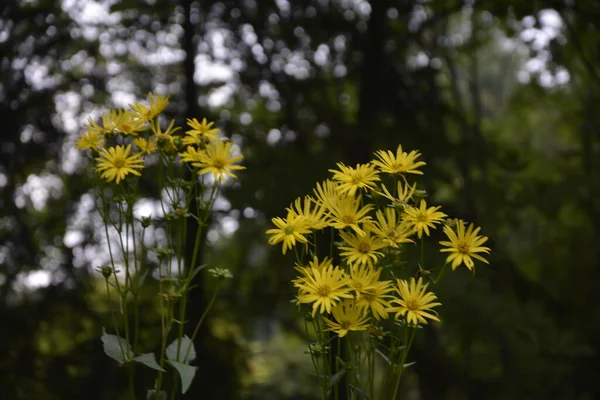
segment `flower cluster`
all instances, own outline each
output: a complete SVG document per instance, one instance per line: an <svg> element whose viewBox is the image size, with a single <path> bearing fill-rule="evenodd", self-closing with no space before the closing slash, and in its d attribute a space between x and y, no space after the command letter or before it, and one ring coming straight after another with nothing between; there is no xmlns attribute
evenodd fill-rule
<svg viewBox="0 0 600 400"><path fill-rule="evenodd" d="M292 249L296 251L299 276L292 282L297 291L297 303L310 305L313 317L318 313L329 328L343 338L349 331L363 331L373 328L374 323L393 317L410 325L426 324L428 320L439 320L433 308L440 304L423 279L426 273L421 266L412 273L390 267L402 256L402 247L408 244L419 244L441 225L448 240L439 242L443 247L440 251L449 253L445 261L454 269L463 264L472 271L475 259L487 263L480 253L488 254L491 249L483 246L487 239L472 224L465 228L465 222L461 220L447 220L440 206L431 206L425 199L425 192L417 189L417 184L408 182L409 175L418 176L424 174L419 168L425 165L418 151L405 152L400 145L396 152L378 151L371 162L353 167L338 163L337 168L330 170L333 178L317 184L311 195L296 199L287 209L287 216L272 218L274 228L267 231L270 245L282 244L283 254ZM316 257L317 231L332 229L337 238L329 258ZM342 260L338 266L333 263L333 258ZM303 261L306 255L312 258L307 262Z"/></svg>
<svg viewBox="0 0 600 400"><path fill-rule="evenodd" d="M234 154L231 141L222 139L219 135L219 129L213 127L214 123L204 119L200 122L195 118L187 119L188 130L182 136L180 127L175 127L175 120L171 121L166 130L162 130L159 117L169 103L169 97L149 93L148 98L148 105L137 103L131 104L127 110L109 110L102 115L100 124L90 118L85 126L86 130L77 142L76 147L81 150L92 150L96 164L95 168L102 179L119 184L129 176L141 176L144 165L144 160L148 155L159 154L173 158L178 156L180 161L189 165L198 175L211 174L218 183L228 178L236 178L234 171L246 168L237 164L243 157L238 154Z"/></svg>

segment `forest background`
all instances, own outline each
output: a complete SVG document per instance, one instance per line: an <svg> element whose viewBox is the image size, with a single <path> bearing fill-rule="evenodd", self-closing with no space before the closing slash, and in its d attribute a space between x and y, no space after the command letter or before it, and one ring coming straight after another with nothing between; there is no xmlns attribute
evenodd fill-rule
<svg viewBox="0 0 600 400"><path fill-rule="evenodd" d="M246 0L242 1L182 0L5 0L0 7L0 399L116 399L124 392L125 375L103 352L99 336L109 319L99 274L94 271L107 257L91 190L89 166L74 146L88 117L144 99L149 91L172 96L166 113L182 126L186 117L209 118L240 145L247 170L224 193L203 246L203 262L229 268L236 276L223 292L197 343L199 372L187 398L230 399L314 399L317 392L293 300L291 260L266 243L265 230L293 199L306 193L340 160L350 165L369 160L376 149L421 150L429 195L446 213L481 225L493 251L488 265L478 265L473 278L466 268L450 275L437 289L442 323L429 325L419 337L409 359L416 362L404 379L406 393L416 399L600 399L600 308L596 306L600 275L600 3L595 1L439 0ZM206 282L200 274L189 317L196 321L207 303ZM143 207L152 211L156 201L148 196ZM149 317L144 322L150 328L157 323Z"/></svg>

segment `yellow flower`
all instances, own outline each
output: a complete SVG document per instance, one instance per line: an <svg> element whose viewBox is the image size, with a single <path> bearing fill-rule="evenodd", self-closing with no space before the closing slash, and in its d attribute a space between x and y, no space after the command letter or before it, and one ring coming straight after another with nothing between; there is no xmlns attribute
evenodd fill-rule
<svg viewBox="0 0 600 400"><path fill-rule="evenodd" d="M139 103L131 104L129 106L138 117L145 120L150 120L160 114L166 107L169 103L169 97L167 96L157 95L155 98L151 92L148 95L148 100L149 106L147 107Z"/></svg>
<svg viewBox="0 0 600 400"><path fill-rule="evenodd" d="M361 202L360 197L356 198L351 197L339 198L335 203L330 205L329 219L330 217L329 225L339 230L349 227L359 234L364 234L363 230L357 225L360 223L364 223L370 221L371 217L367 215L373 206L369 204L361 208L360 205Z"/></svg>
<svg viewBox="0 0 600 400"><path fill-rule="evenodd" d="M336 333L341 337L344 337L350 331L366 331L370 325L368 315L364 312L364 308L357 306L352 300L346 300L333 308L332 312L335 322L325 317L322 318L328 326L328 329Z"/></svg>
<svg viewBox="0 0 600 400"><path fill-rule="evenodd" d="M363 264L356 264L350 266L349 279L348 286L355 291L355 296L359 300L363 291L371 287L374 283L378 281L381 270L380 268L375 269Z"/></svg>
<svg viewBox="0 0 600 400"><path fill-rule="evenodd" d="M353 298L347 285L347 278L343 270L338 267L328 266L320 271L313 268L303 281L294 283L294 285L300 290L297 298L299 303L312 303L312 315L314 316L318 309L321 314L325 313L331 313L331 309L343 298Z"/></svg>
<svg viewBox="0 0 600 400"><path fill-rule="evenodd" d="M192 163L201 161L201 156L204 152L204 150L197 150L193 147L191 146L187 146L186 151L184 152L179 153L179 157L180 156L182 161Z"/></svg>
<svg viewBox="0 0 600 400"><path fill-rule="evenodd" d="M337 183L331 180L327 180L316 184L316 186L313 190L316 198L316 202L320 205L329 210L335 205L342 196L340 195L340 191Z"/></svg>
<svg viewBox="0 0 600 400"><path fill-rule="evenodd" d="M206 117L202 119L202 122L198 122L196 118L191 119L187 118L187 125L192 128L185 133L186 135L183 139L183 144L188 145L205 146L208 142L217 140L218 136L219 128L212 128L214 122L207 123Z"/></svg>
<svg viewBox="0 0 600 400"><path fill-rule="evenodd" d="M406 209L402 219L416 230L419 238L421 239L424 231L428 237L430 234L429 228L435 228L435 224L441 222L447 215L442 212L438 211L441 207L441 206L427 208L425 200L421 199L420 208L418 208L411 206Z"/></svg>
<svg viewBox="0 0 600 400"><path fill-rule="evenodd" d="M394 290L392 281L377 281L362 291L361 296L357 301L357 305L363 307L368 308L376 319L386 319L388 316L388 310L391 306L387 299L387 298L392 297L388 293ZM378 272L377 277L380 276Z"/></svg>
<svg viewBox="0 0 600 400"><path fill-rule="evenodd" d="M115 180L118 185L129 173L140 177L141 173L137 170L143 168L143 161L139 153L130 155L131 145L123 146L118 145L118 146L100 150L100 156L96 158L97 162L96 170L101 173L101 177L105 179L109 182Z"/></svg>
<svg viewBox="0 0 600 400"><path fill-rule="evenodd" d="M140 131L147 129L147 125L145 120L141 119L134 113L130 111L126 110L120 110L117 115L117 118L115 122L115 127L118 132L125 135L137 136Z"/></svg>
<svg viewBox="0 0 600 400"><path fill-rule="evenodd" d="M280 242L283 242L282 251L284 255L289 247L290 250L297 242L305 243L308 241L304 235L310 233L310 230L306 227L306 223L303 217L299 216L292 211L288 210L287 218L285 220L279 217L272 218L272 222L277 227L266 231L267 234L272 235L267 242L271 245L274 245Z"/></svg>
<svg viewBox="0 0 600 400"><path fill-rule="evenodd" d="M101 132L95 131L89 131L84 133L76 143L76 148L81 150L88 149L96 149L100 147L104 146L105 141L104 137Z"/></svg>
<svg viewBox="0 0 600 400"><path fill-rule="evenodd" d="M158 119L156 119L151 122L151 129L155 136L158 146L164 151L168 153L170 152L174 152L178 149L175 143L175 138L174 134L181 128L179 127L174 127L175 120L171 121L166 131L162 132Z"/></svg>
<svg viewBox="0 0 600 400"><path fill-rule="evenodd" d="M376 251L387 246L381 240L376 237L371 236L370 228L364 228L364 234L355 234L343 232L340 233L341 237L346 243L349 246L342 246L338 248L341 250L345 250L339 254L345 257L348 264L356 264L373 266L378 261L378 257L383 256L383 253Z"/></svg>
<svg viewBox="0 0 600 400"><path fill-rule="evenodd" d="M413 277L410 281L410 286L408 281L398 279L397 284L396 291L399 298L395 298L391 301L399 306L397 307L388 308L388 312L396 312L395 318L398 319L402 316L406 315L407 323L417 325L420 323L427 324L426 318L439 321L437 314L432 308L442 304L436 301L437 297L431 292L426 292L428 284L423 285L422 278L417 281Z"/></svg>
<svg viewBox="0 0 600 400"><path fill-rule="evenodd" d="M490 248L481 246L489 239L487 237L478 235L480 228L474 229L474 225L470 224L465 233L464 221L460 220L457 223L457 229L456 233L448 226L444 226L443 230L450 241L442 241L439 243L449 248L439 250L442 252L450 252L446 260L447 263L452 262L452 269L454 270L459 266L464 263L469 270L473 270L474 264L472 257L488 264L490 263L477 253L484 253L489 254Z"/></svg>
<svg viewBox="0 0 600 400"><path fill-rule="evenodd" d="M301 276L294 280L292 280L292 283L302 282L305 278L311 274L313 269L320 271L332 265L332 259L326 257L320 262L316 254L310 262L309 260L308 266L301 266L299 265L294 268L301 273Z"/></svg>
<svg viewBox="0 0 600 400"><path fill-rule="evenodd" d="M102 135L106 133L104 128L100 126L90 117L88 119L88 123L84 125L88 133L91 133L96 136Z"/></svg>
<svg viewBox="0 0 600 400"><path fill-rule="evenodd" d="M153 153L157 151L157 147L156 140L155 138L146 139L142 138L136 138L135 140L134 138L134 143L137 147L141 155L147 155Z"/></svg>
<svg viewBox="0 0 600 400"><path fill-rule="evenodd" d="M106 134L111 134L115 133L116 127L117 126L118 114L115 110L109 110L103 114L102 117L102 122L105 135Z"/></svg>
<svg viewBox="0 0 600 400"><path fill-rule="evenodd" d="M407 173L418 174L422 175L424 173L416 169L427 164L421 161L415 161L421 156L420 152L414 150L408 153L402 151L402 147L400 144L396 150L396 154L388 150L388 151L379 150L375 154L379 160L373 160L372 163L380 168L382 172L394 175Z"/></svg>
<svg viewBox="0 0 600 400"><path fill-rule="evenodd" d="M333 173L333 179L339 182L339 190L343 193L345 193L350 196L354 196L357 190L360 190L364 188L371 189L375 188L375 182L380 180L378 173L373 165L367 164L357 164L355 168L345 166L343 163L336 163L340 171L331 169L328 171Z"/></svg>
<svg viewBox="0 0 600 400"><path fill-rule="evenodd" d="M388 199L394 203L394 205L405 206L407 205L408 201L412 199L416 191L416 183L411 186L405 182L399 181L397 183L397 195L392 195L384 184L381 184L382 192L376 191L376 193Z"/></svg>
<svg viewBox="0 0 600 400"><path fill-rule="evenodd" d="M219 140L208 146L205 151L200 157L200 162L191 164L196 167L201 168L198 172L200 175L208 173L212 173L216 181L224 181L227 176L234 178L238 177L230 171L237 170L242 170L246 168L244 166L236 165L235 163L243 159L242 155L233 156L231 150L232 143L229 141L223 141Z"/></svg>
<svg viewBox="0 0 600 400"><path fill-rule="evenodd" d="M387 245L393 247L398 247L398 244L403 243L413 242L409 237L414 232L409 224L401 222L397 219L397 211L393 208L385 208L384 214L380 209L376 213L377 222L372 225L372 232Z"/></svg>
<svg viewBox="0 0 600 400"><path fill-rule="evenodd" d="M309 229L319 230L327 227L327 220L324 208L319 204L310 196L305 196L304 199L297 198L291 206L287 209L294 211L298 215L304 217L306 224Z"/></svg>

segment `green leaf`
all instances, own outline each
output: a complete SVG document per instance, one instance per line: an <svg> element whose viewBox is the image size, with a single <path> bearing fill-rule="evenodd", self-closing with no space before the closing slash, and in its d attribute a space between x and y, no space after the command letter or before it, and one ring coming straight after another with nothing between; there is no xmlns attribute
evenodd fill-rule
<svg viewBox="0 0 600 400"><path fill-rule="evenodd" d="M177 357L178 345L178 340L176 339L166 348L166 353L168 360L178 362L188 363L196 358L196 354L193 343L190 338L186 335L181 339L181 344L179 350L179 357ZM184 359L188 350L188 346L190 348L188 356Z"/></svg>
<svg viewBox="0 0 600 400"><path fill-rule="evenodd" d="M107 335L103 327L103 334L101 337L105 354L122 364L123 364L131 360L133 354L129 345L123 337L108 334Z"/></svg>
<svg viewBox="0 0 600 400"><path fill-rule="evenodd" d="M178 372L180 376L182 385L182 395L186 392L190 386L194 378L197 367L173 361L168 361Z"/></svg>
<svg viewBox="0 0 600 400"><path fill-rule="evenodd" d="M154 353L146 353L138 356L134 358L134 361L141 363L155 370L166 372L156 361Z"/></svg>
<svg viewBox="0 0 600 400"><path fill-rule="evenodd" d="M146 396L146 400L167 400L167 394L166 392L161 390L160 392L159 392L154 389L150 389L152 390L148 390Z"/></svg>
<svg viewBox="0 0 600 400"><path fill-rule="evenodd" d="M331 378L330 383L331 387L333 387L338 384L342 377L346 374L346 370L344 369L342 369L334 374Z"/></svg>
<svg viewBox="0 0 600 400"><path fill-rule="evenodd" d="M391 365L391 362L387 356L379 350L380 349L375 348L376 353L380 355L385 361L388 365Z"/></svg>

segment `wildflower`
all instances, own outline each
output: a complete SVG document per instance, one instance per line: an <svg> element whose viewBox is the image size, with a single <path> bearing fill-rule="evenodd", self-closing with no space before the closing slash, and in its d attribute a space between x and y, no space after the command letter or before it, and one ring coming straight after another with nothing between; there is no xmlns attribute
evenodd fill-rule
<svg viewBox="0 0 600 400"><path fill-rule="evenodd" d="M124 135L137 136L139 132L145 130L147 127L145 120L141 119L133 112L126 110L120 110L117 116L115 123L115 127L117 131Z"/></svg>
<svg viewBox="0 0 600 400"><path fill-rule="evenodd" d="M421 239L424 231L428 236L430 235L429 228L435 228L435 224L441 222L447 215L442 212L438 211L441 207L441 206L427 208L425 200L421 199L420 206L419 208L411 206L406 209L402 219L416 230L419 238Z"/></svg>
<svg viewBox="0 0 600 400"><path fill-rule="evenodd" d="M209 269L208 271L211 275L219 280L230 279L234 278L229 269L223 268L215 268L213 269Z"/></svg>
<svg viewBox="0 0 600 400"><path fill-rule="evenodd" d="M417 282L413 276L409 282L405 280L397 279L397 284L396 291L399 298L395 298L391 301L399 306L387 309L388 312L396 312L395 319L406 315L407 323L417 325L420 323L427 324L426 318L438 321L437 313L431 309L442 304L436 301L437 297L431 292L427 292L427 284L423 285L422 278L419 278Z"/></svg>
<svg viewBox="0 0 600 400"><path fill-rule="evenodd" d="M388 316L388 310L391 306L387 299L387 298L391 297L388 293L394 290L392 285L392 281L380 281L378 280L363 290L359 299L357 299L357 305L363 307L368 308L376 319L386 319ZM380 276L378 272L377 277Z"/></svg>
<svg viewBox="0 0 600 400"><path fill-rule="evenodd" d="M450 252L446 260L447 263L452 262L452 269L454 270L459 266L464 263L467 268L472 270L474 266L473 257L485 263L490 263L477 253L490 253L490 248L481 246L489 239L487 237L478 235L480 228L478 227L474 229L474 225L470 224L465 233L464 221L460 220L456 224L456 232L454 232L450 226L444 226L443 230L450 241L441 241L440 244L449 247L439 250L442 252Z"/></svg>
<svg viewBox="0 0 600 400"><path fill-rule="evenodd" d="M235 170L242 170L246 167L234 164L243 159L242 155L233 156L231 153L231 148L232 142L219 141L213 142L200 157L200 161L191 165L201 168L198 172L200 175L208 173L212 173L215 179L219 181L225 180L226 175L233 178L237 178L235 174L230 171Z"/></svg>
<svg viewBox="0 0 600 400"><path fill-rule="evenodd" d="M341 238L346 242L347 246L341 246L339 250L345 250L339 254L345 257L349 264L357 264L373 266L378 261L378 257L383 256L383 253L376 251L387 246L378 238L371 235L370 228L366 228L363 234L356 234L341 232Z"/></svg>
<svg viewBox="0 0 600 400"><path fill-rule="evenodd" d="M392 195L384 184L381 185L382 192L376 191L376 193L388 199L394 203L403 206L403 207L407 205L408 201L412 199L416 191L416 183L411 186L405 182L399 181L397 183L397 194Z"/></svg>
<svg viewBox="0 0 600 400"><path fill-rule="evenodd" d="M347 278L343 270L338 267L328 266L322 270L312 269L303 281L294 283L294 285L300 290L297 298L299 303L312 303L312 315L314 316L318 309L321 314L325 313L331 313L331 309L343 298L353 298L347 285Z"/></svg>
<svg viewBox="0 0 600 400"><path fill-rule="evenodd" d="M185 136L186 135L183 139L183 144L188 145L194 145L201 146L212 140L213 141L218 140L218 136L219 128L212 128L214 122L207 123L206 117L202 119L202 122L198 122L196 118L191 119L187 118L187 124L191 129L185 132Z"/></svg>
<svg viewBox="0 0 600 400"><path fill-rule="evenodd" d="M364 312L364 308L356 306L352 300L346 300L333 308L332 312L335 322L325 317L322 318L329 327L328 329L336 333L341 337L344 337L350 331L366 331L370 325L368 315Z"/></svg>
<svg viewBox="0 0 600 400"><path fill-rule="evenodd" d="M328 210L332 209L336 205L338 201L341 197L339 188L337 183L331 180L327 180L316 184L316 188L313 191L315 195L317 204L321 205L323 207Z"/></svg>
<svg viewBox="0 0 600 400"><path fill-rule="evenodd" d="M90 117L89 119L88 117L88 124L84 124L84 126L87 130L88 134L92 134L95 136L99 136L104 134L107 133L104 128L99 125Z"/></svg>
<svg viewBox="0 0 600 400"><path fill-rule="evenodd" d="M407 173L418 174L422 175L424 173L416 169L427 164L422 161L415 161L421 156L420 152L414 150L409 153L403 152L401 144L396 150L396 154L388 150L388 151L379 150L375 154L379 160L373 160L372 163L377 166L382 172L394 175Z"/></svg>
<svg viewBox="0 0 600 400"><path fill-rule="evenodd" d="M85 149L96 149L103 146L105 141L104 136L100 132L96 131L91 131L89 130L83 134L77 142L76 147L78 149L84 150Z"/></svg>
<svg viewBox="0 0 600 400"><path fill-rule="evenodd" d="M301 273L300 277L292 281L294 283L298 282L302 282L311 272L314 269L321 271L326 268L332 265L332 259L327 257L326 257L320 262L316 254L310 262L309 260L308 266L299 266L299 265L294 268Z"/></svg>
<svg viewBox="0 0 600 400"><path fill-rule="evenodd" d="M329 216L330 220L328 225L340 230L349 227L359 234L364 234L363 230L357 225L360 223L370 222L371 218L367 213L374 207L370 204L360 208L360 197L356 198L352 197L346 197L338 200L333 204L331 206Z"/></svg>
<svg viewBox="0 0 600 400"><path fill-rule="evenodd" d="M375 269L368 266L364 264L356 264L350 266L349 271L348 286L355 291L355 296L358 300L364 291L370 288L378 281L381 270L380 268Z"/></svg>
<svg viewBox="0 0 600 400"><path fill-rule="evenodd" d="M137 147L141 155L147 155L153 153L157 151L157 146L156 139L154 138L147 139L141 138L136 138L135 140L134 138L134 143Z"/></svg>
<svg viewBox="0 0 600 400"><path fill-rule="evenodd" d="M102 121L103 129L105 134L111 134L115 133L116 127L117 126L118 114L115 110L109 110L103 114L102 117Z"/></svg>
<svg viewBox="0 0 600 400"><path fill-rule="evenodd" d="M182 161L187 162L193 163L196 162L196 163L201 161L201 156L204 152L204 150L197 150L193 147L191 146L187 146L186 151L184 152L179 153L179 157L180 156Z"/></svg>
<svg viewBox="0 0 600 400"><path fill-rule="evenodd" d="M373 233L387 245L393 247L398 247L398 244L412 242L414 242L408 238L413 232L412 227L406 223L398 221L396 208L386 208L383 213L379 209L376 213L377 221L372 226Z"/></svg>
<svg viewBox="0 0 600 400"><path fill-rule="evenodd" d="M345 166L343 163L336 163L340 171L331 169L328 171L333 173L333 179L339 182L339 186L338 187L340 191L350 196L354 196L357 190L360 190L364 188L375 189L375 182L380 180L378 176L378 173L373 165L367 164L357 164L355 168Z"/></svg>
<svg viewBox="0 0 600 400"><path fill-rule="evenodd" d="M101 173L101 177L105 179L109 182L115 180L118 185L129 173L140 177L141 173L137 170L143 168L143 161L139 153L134 154L130 154L131 150L131 145L123 146L118 145L118 146L100 150L100 156L96 158L97 162L96 170Z"/></svg>
<svg viewBox="0 0 600 400"><path fill-rule="evenodd" d="M174 134L181 128L175 126L174 128L175 120L171 121L166 131L162 131L159 123L157 118L151 122L151 128L156 138L157 144L159 148L168 153L173 152L177 150Z"/></svg>
<svg viewBox="0 0 600 400"><path fill-rule="evenodd" d="M276 228L267 230L266 233L272 235L267 242L271 245L274 245L280 242L283 242L282 251L284 255L289 247L290 250L297 242L305 243L308 241L304 235L310 233L310 231L306 226L305 219L292 211L288 210L287 218L285 220L279 217L272 218L272 221Z"/></svg>
<svg viewBox="0 0 600 400"><path fill-rule="evenodd" d="M139 103L131 104L129 106L138 117L145 120L151 120L162 112L166 107L169 103L169 97L160 95L155 96L150 92L148 95L148 100L149 106L147 107Z"/></svg>
<svg viewBox="0 0 600 400"><path fill-rule="evenodd" d="M327 225L327 220L324 208L319 204L310 196L305 196L304 199L297 198L291 206L287 209L294 211L298 215L304 217L306 223L308 228L318 230L325 228Z"/></svg>

